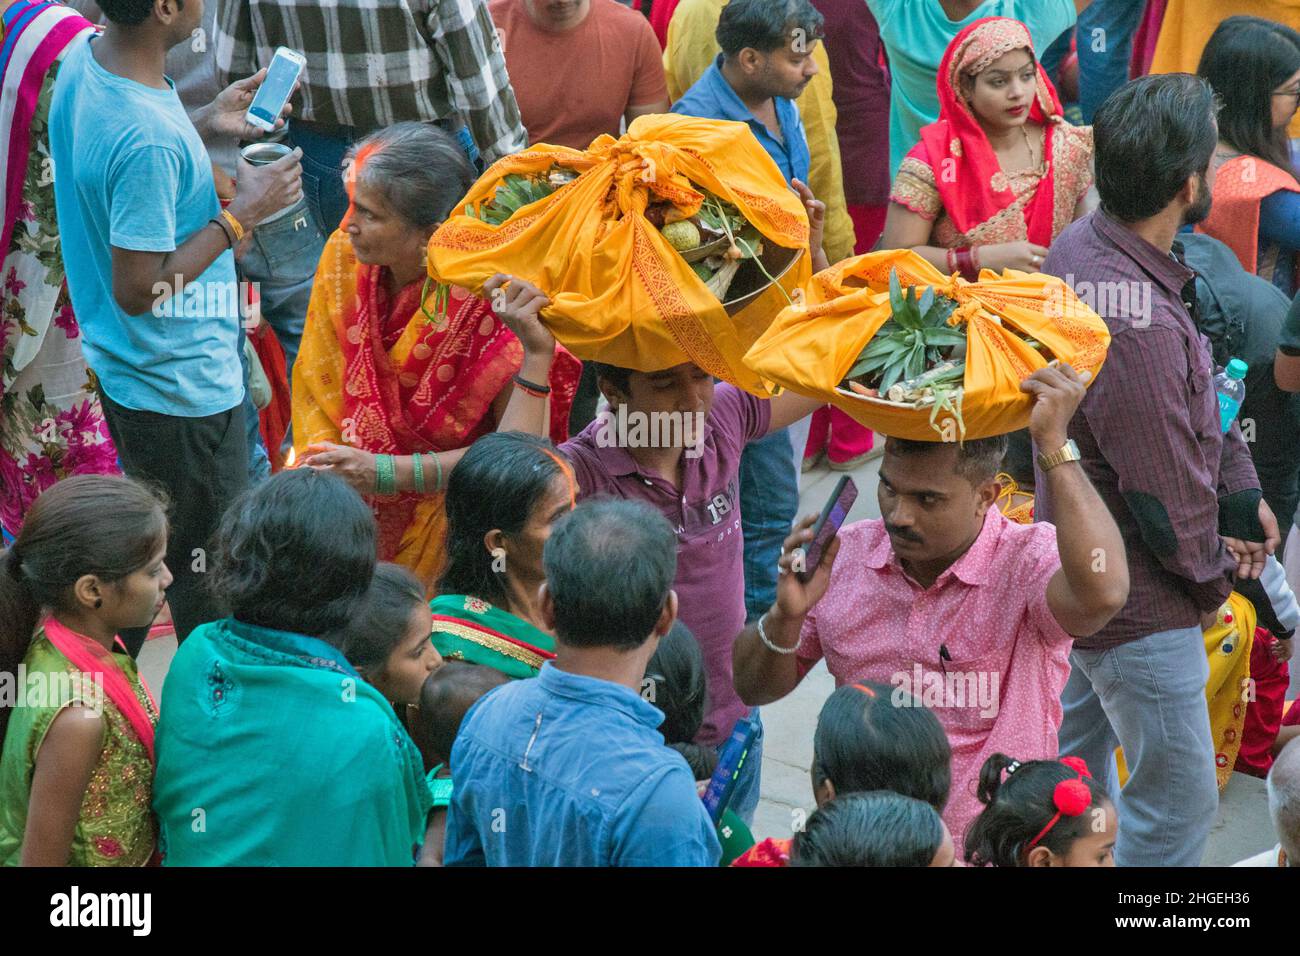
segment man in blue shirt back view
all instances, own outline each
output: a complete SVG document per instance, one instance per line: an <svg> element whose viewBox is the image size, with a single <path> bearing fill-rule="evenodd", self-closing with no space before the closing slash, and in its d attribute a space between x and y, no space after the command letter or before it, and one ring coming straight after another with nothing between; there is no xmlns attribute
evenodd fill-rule
<svg viewBox="0 0 1300 956"><path fill-rule="evenodd" d="M664 714L639 695L647 663L676 617L677 599L671 588L676 569L676 539L670 524L655 509L636 501L600 500L583 504L557 523L543 550L546 582L541 591L541 613L558 638L556 656L536 677L497 688L468 712L450 756L456 785L447 817L445 865L542 866L717 866L721 850L714 826L698 795L692 773L681 755L666 746L658 729Z"/></svg>

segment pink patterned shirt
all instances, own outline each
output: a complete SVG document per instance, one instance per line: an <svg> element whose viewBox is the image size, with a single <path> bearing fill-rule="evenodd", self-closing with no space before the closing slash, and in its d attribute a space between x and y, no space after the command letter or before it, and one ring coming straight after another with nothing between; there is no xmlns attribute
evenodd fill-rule
<svg viewBox="0 0 1300 956"><path fill-rule="evenodd" d="M925 590L903 571L879 518L845 526L827 593L805 619L798 654L802 673L824 656L837 684L875 681L896 688L895 701L905 699L904 690L934 711L948 736L953 753L952 789L944 817L961 855L965 830L982 808L975 795L980 769L988 757L998 751L1020 760L1055 758L1062 713L1059 697L1068 678L1071 638L1054 619L1046 600L1047 584L1060 566L1055 528L1048 524L1018 525L991 507L971 548Z"/></svg>

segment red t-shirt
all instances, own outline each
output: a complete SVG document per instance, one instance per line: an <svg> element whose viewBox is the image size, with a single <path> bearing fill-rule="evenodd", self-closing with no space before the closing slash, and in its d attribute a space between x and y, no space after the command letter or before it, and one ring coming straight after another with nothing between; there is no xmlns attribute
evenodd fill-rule
<svg viewBox="0 0 1300 956"><path fill-rule="evenodd" d="M612 0L592 0L589 14L579 26L565 33L548 32L533 24L521 0L491 0L489 8L502 44L510 79L531 144L542 142L584 149L602 132L618 136L621 118L629 107L669 101L659 46L646 17Z"/></svg>

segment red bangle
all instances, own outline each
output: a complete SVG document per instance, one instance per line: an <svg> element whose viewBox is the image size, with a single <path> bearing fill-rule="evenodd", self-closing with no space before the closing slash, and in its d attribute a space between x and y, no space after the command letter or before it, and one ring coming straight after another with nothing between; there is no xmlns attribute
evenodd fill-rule
<svg viewBox="0 0 1300 956"><path fill-rule="evenodd" d="M957 266L963 278L969 281L975 281L978 277L978 271L974 263L972 251L970 247L954 249Z"/></svg>
<svg viewBox="0 0 1300 956"><path fill-rule="evenodd" d="M955 273L958 271L954 261L954 249L950 248L947 251L946 259L948 272L950 275Z"/></svg>

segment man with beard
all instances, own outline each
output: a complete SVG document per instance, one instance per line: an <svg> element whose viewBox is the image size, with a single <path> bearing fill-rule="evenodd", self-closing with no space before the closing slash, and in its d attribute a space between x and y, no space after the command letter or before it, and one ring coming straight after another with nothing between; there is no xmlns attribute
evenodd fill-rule
<svg viewBox="0 0 1300 956"><path fill-rule="evenodd" d="M1096 181L1102 207L1068 227L1053 244L1042 271L1065 278L1101 314L1113 335L1105 365L1069 426L1085 469L1119 526L1128 557L1131 585L1127 604L1097 634L1075 641L1070 679L1062 698L1061 753L1082 756L1098 774L1110 764L1111 787L1122 823L1114 856L1120 866L1195 866L1200 862L1217 806L1214 748L1204 695L1208 669L1202 629L1233 589L1234 577L1257 578L1278 542L1278 531L1237 424L1222 433L1210 348L1194 322L1195 272L1184 264L1175 237L1179 227L1201 221L1209 212L1217 129L1212 90L1204 80L1183 73L1142 77L1113 93L1094 119ZM1059 522L1063 500L1054 487L1040 485L1036 518ZM1130 776L1121 793L1115 785L1113 750L1121 744Z"/></svg>
<svg viewBox="0 0 1300 956"><path fill-rule="evenodd" d="M1067 442L1066 429L1084 393L1084 378L1067 366L1040 368L1021 387L1035 398L1028 429L1041 448L1051 450L1044 478L1060 501L1057 526L1016 524L1003 516L996 504L1002 487L996 476L1007 443L1004 436L953 443L887 440L877 495L881 517L844 526L806 583L797 572L806 565L812 515L787 539L776 603L736 639L733 649L733 681L743 702L759 706L787 695L820 658L840 686L871 681L893 686L893 706L930 706L947 733L952 752L952 789L943 815L961 855L965 830L983 807L975 795L982 765L994 753L1014 753L1022 760L1055 758L1071 638L1096 633L1125 602L1129 588L1120 532Z"/></svg>

